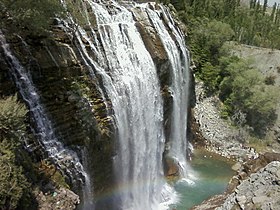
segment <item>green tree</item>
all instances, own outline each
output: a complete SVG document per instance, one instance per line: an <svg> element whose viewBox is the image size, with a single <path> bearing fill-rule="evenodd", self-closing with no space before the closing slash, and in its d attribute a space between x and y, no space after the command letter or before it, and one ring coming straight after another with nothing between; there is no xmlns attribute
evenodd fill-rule
<svg viewBox="0 0 280 210"><path fill-rule="evenodd" d="M255 133L259 134L263 134L266 130L266 128L272 125L275 121L277 102L279 95L277 89L273 86L269 86L264 84L264 78L261 73L257 70L250 67L250 63L248 61L241 60L229 64L226 68L228 75L222 81L220 86L220 90L221 98L224 99L224 107L229 116L234 114L237 111L239 111L246 114L246 122L254 129Z"/></svg>
<svg viewBox="0 0 280 210"><path fill-rule="evenodd" d="M26 195L29 187L30 186L25 176L24 176L22 168L18 165L17 156L22 154L18 149L20 147L21 139L26 133L26 126L24 121L27 111L26 107L22 104L18 102L16 96L12 96L5 99L0 99L0 172L0 209L6 210L15 209L23 195Z"/></svg>
<svg viewBox="0 0 280 210"><path fill-rule="evenodd" d="M273 6L272 11L270 17L271 21L274 22L276 11L277 5L276 1Z"/></svg>
<svg viewBox="0 0 280 210"><path fill-rule="evenodd" d="M207 62L203 64L200 77L204 82L205 86L206 84L206 88L208 92L208 93L212 93L218 90L220 82L221 82L221 72L219 66L213 66L211 63Z"/></svg>
<svg viewBox="0 0 280 210"><path fill-rule="evenodd" d="M268 0L264 0L263 9L263 15L265 15L268 5Z"/></svg>
<svg viewBox="0 0 280 210"><path fill-rule="evenodd" d="M30 185L27 181L26 177L24 176L22 168L16 164L15 151L16 146L11 141L4 138L0 142L0 171L1 169L0 178L0 210L9 210L16 209L18 203L24 194L28 189Z"/></svg>
<svg viewBox="0 0 280 210"><path fill-rule="evenodd" d="M219 53L221 48L225 42L231 39L234 33L229 25L220 21L212 20L214 21L208 21L208 19L203 19L202 23L198 22L199 25L191 31L191 49L194 55L194 60L197 66L196 73L197 77L205 81L208 88L209 93L217 90L218 87L221 80L220 76L221 72L219 66L219 58L220 54Z"/></svg>
<svg viewBox="0 0 280 210"><path fill-rule="evenodd" d="M19 27L29 29L30 32L33 32L33 34L39 33L43 33L48 28L50 23L52 22L54 17L57 17L62 15L64 11L63 7L59 0L12 0L14 1L8 0L0 0L0 9L9 15L12 19Z"/></svg>
<svg viewBox="0 0 280 210"><path fill-rule="evenodd" d="M25 116L27 112L27 110L24 104L18 102L16 96L12 96L5 99L0 100L0 141L2 137L5 137L11 139L20 139L25 133L25 128L26 126L24 122Z"/></svg>

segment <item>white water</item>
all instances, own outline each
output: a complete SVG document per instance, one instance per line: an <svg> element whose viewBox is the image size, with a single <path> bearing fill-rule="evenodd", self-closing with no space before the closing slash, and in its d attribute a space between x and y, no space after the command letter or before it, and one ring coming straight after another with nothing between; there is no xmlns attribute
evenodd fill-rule
<svg viewBox="0 0 280 210"><path fill-rule="evenodd" d="M170 143L170 148L168 154L171 157L176 161L179 166L181 170L180 171L182 178L187 178L190 174L190 168L186 162L187 156L187 146L188 148L186 133L187 135L187 123L188 101L189 77L189 66L188 53L184 43L184 37L180 31L175 27L171 17L168 11L162 6L158 12L148 9L148 13L151 20L163 43L172 67L172 76L172 84L169 90L172 94L173 106L171 124L171 133L169 137ZM175 36L175 40L173 39L171 35ZM164 22L161 20L164 19Z"/></svg>
<svg viewBox="0 0 280 210"><path fill-rule="evenodd" d="M121 12L113 16L109 15L107 11L103 10L98 6L96 13L98 20L102 43L103 44L109 67L112 71L112 75L115 91L115 95L111 97L114 109L118 131L118 149L117 156L115 160L115 170L118 178L118 182L120 189L129 182L129 188L121 191L120 196L121 204L120 209L131 210L154 209L159 209L160 199L159 195L164 184L161 171L161 155L163 151L164 140L162 122L163 110L160 90L155 67L150 55L145 48L142 40L134 24L132 14L122 7Z"/></svg>
<svg viewBox="0 0 280 210"><path fill-rule="evenodd" d="M83 167L79 160L76 153L72 151L65 148L61 142L59 142L55 136L51 123L46 114L45 111L40 102L40 98L35 87L32 82L31 77L25 68L20 64L19 60L15 57L11 51L9 46L2 32L0 30L0 43L4 53L7 61L10 66L10 72L23 99L28 106L34 121L34 132L39 141L39 142L46 152L48 156L61 170L63 172L74 181L79 181L84 182L84 180L87 180L87 175L84 171Z"/></svg>
<svg viewBox="0 0 280 210"><path fill-rule="evenodd" d="M96 35L93 29L88 33L79 26L78 40L81 47L82 54L89 66L93 67L95 74L101 75L105 90L112 102L118 134L117 155L115 159L115 169L119 186L118 196L121 205L114 208L119 209L130 210L155 209L168 209L167 204L176 200L174 192L164 181L161 161L165 139L163 132L163 105L156 70L150 55L147 51L130 12L113 1L110 2L110 8L116 8L109 12L105 5L88 0L88 2L95 14L101 43L96 39ZM165 9L161 7L165 23L159 18L159 12L148 9L146 4L146 9L162 40L172 66L172 85L170 89L173 99L172 125L170 139L170 148L169 155L177 162L181 169L181 177L188 178L188 167L186 160L187 150L186 130L187 126L188 87L189 81L188 69L189 65L188 54L184 44L184 37L181 32L176 29L169 14ZM95 62L85 47L82 40L86 40L92 51L96 55ZM170 30L165 28L166 22ZM171 36L177 38L176 43Z"/></svg>
<svg viewBox="0 0 280 210"><path fill-rule="evenodd" d="M96 15L99 34L103 51L97 46L93 44L93 39L80 27L78 39L82 53L88 64L94 68L96 74L101 75L107 93L112 102L117 130L118 135L117 142L117 154L114 160L115 172L117 177L118 187L116 195L118 201L113 208L117 209L130 210L137 210L148 209L152 210L167 209L169 204L176 201L174 191L165 181L163 177L162 163L162 155L164 147L165 138L163 132L163 104L160 92L160 88L156 68L150 55L146 49L141 37L136 27L131 12L111 1L111 6L117 8L118 12L111 14L102 4L98 4L91 1L87 1ZM98 64L91 58L89 53L81 40L86 40L98 59ZM90 34L94 34L93 29Z"/></svg>
<svg viewBox="0 0 280 210"><path fill-rule="evenodd" d="M131 12L111 0L110 7L117 8L109 12L103 3L96 3L90 0L85 0L92 8L96 16L97 22L97 28L93 28L89 22L90 31L78 26L76 34L82 59L89 68L92 77L101 76L104 90L112 102L118 137L116 140L117 144L117 154L114 159L114 163L118 186L115 194L117 198L113 209L132 210L155 210L168 209L169 204L176 202L177 198L173 188L168 185L163 177L162 156L164 148L165 138L163 130L163 102L161 96L159 83L155 66L151 57L147 50L137 29ZM170 137L170 148L169 155L177 161L181 168L182 177L188 177L188 166L186 162L187 141L186 141L188 90L188 57L182 34L174 26L168 12L162 8L165 24L159 17L160 12L151 10L146 6L142 6L148 13L150 18L161 38L172 66L172 85L170 89L173 97L172 127ZM52 157L59 162L64 158L57 157L56 153L68 153L51 133L50 138L51 146L43 144L49 151ZM11 55L11 66L20 66L18 72L31 83L30 77L20 65L17 59ZM43 121L47 121L46 130L39 130L39 133L47 133L52 130L49 121L44 114L38 114L39 118L45 117ZM39 98L32 84L32 89L27 88L27 92L34 92L37 98L32 100L39 104ZM77 161L81 172L82 168L75 155L71 154L71 162ZM86 188L92 189L89 178L85 177ZM100 37L100 43L96 38L96 29ZM38 104L40 112L44 113L43 108ZM84 199L91 199L89 195L84 195ZM86 204L83 209L91 209ZM172 39L173 35L177 39L176 42ZM169 30L167 30L165 23L167 23ZM36 111L34 115L37 120ZM27 86L24 82L23 86Z"/></svg>

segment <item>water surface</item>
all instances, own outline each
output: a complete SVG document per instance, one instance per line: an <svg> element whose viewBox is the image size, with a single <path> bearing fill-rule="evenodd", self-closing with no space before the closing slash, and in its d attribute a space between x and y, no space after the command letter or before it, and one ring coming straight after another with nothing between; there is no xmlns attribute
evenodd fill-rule
<svg viewBox="0 0 280 210"><path fill-rule="evenodd" d="M215 154L213 154L204 150L198 150L194 152L193 160L190 163L192 167L193 171L190 180L182 181L175 184L176 191L180 194L181 198L181 202L172 208L174 208L177 210L185 210L189 209L195 205L200 204L204 200L214 195L224 192L230 179L234 174L234 172L231 168L233 162L226 159Z"/></svg>

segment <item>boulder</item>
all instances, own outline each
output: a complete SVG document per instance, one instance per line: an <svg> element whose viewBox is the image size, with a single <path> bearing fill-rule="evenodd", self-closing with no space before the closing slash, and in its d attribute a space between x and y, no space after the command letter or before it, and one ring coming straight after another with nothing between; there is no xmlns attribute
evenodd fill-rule
<svg viewBox="0 0 280 210"><path fill-rule="evenodd" d="M169 178L175 178L177 177L178 179L179 174L180 166L179 168L178 162L177 162L173 159L167 156L166 158L165 156L164 163L164 169L165 175Z"/></svg>
<svg viewBox="0 0 280 210"><path fill-rule="evenodd" d="M250 209L275 209L275 210L280 209L280 193L278 185L273 184L276 179L277 181L277 170L280 166L280 161L273 161L263 168L257 172L252 174L240 184L237 188L238 189L229 196L220 207L216 208L218 210L222 210L226 209L231 204L236 204L242 209L249 209L248 207L250 206Z"/></svg>
<svg viewBox="0 0 280 210"><path fill-rule="evenodd" d="M279 189L280 181L279 177L280 173L280 157L278 153L266 153L259 156L261 157L254 160L249 160L241 165L238 171L238 174L231 179L228 185L226 192L220 195L214 196L205 201L201 204L194 207L192 209L198 210L215 209L222 210L229 209L227 210L240 209L266 209L271 205L271 209L280 210L280 191Z"/></svg>

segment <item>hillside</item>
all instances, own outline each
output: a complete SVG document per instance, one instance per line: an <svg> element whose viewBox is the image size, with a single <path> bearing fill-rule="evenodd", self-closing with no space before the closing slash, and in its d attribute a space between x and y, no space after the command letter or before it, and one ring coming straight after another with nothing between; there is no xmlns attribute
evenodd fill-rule
<svg viewBox="0 0 280 210"><path fill-rule="evenodd" d="M280 50L276 50L272 49L256 47L255 46L243 45L231 43L232 51L233 49L233 54L236 55L241 58L248 59L251 61L251 66L259 70L266 78L266 79L271 81L276 88L280 90ZM276 139L279 143L280 141L280 98L278 101L277 111L276 113L278 116L275 125L267 135L271 138Z"/></svg>
<svg viewBox="0 0 280 210"><path fill-rule="evenodd" d="M242 58L246 59L250 59L252 62L253 67L259 69L262 74L266 76L271 76L275 77L275 85L279 87L280 87L280 50L265 48L258 47L247 45L231 44L231 45L235 55Z"/></svg>

